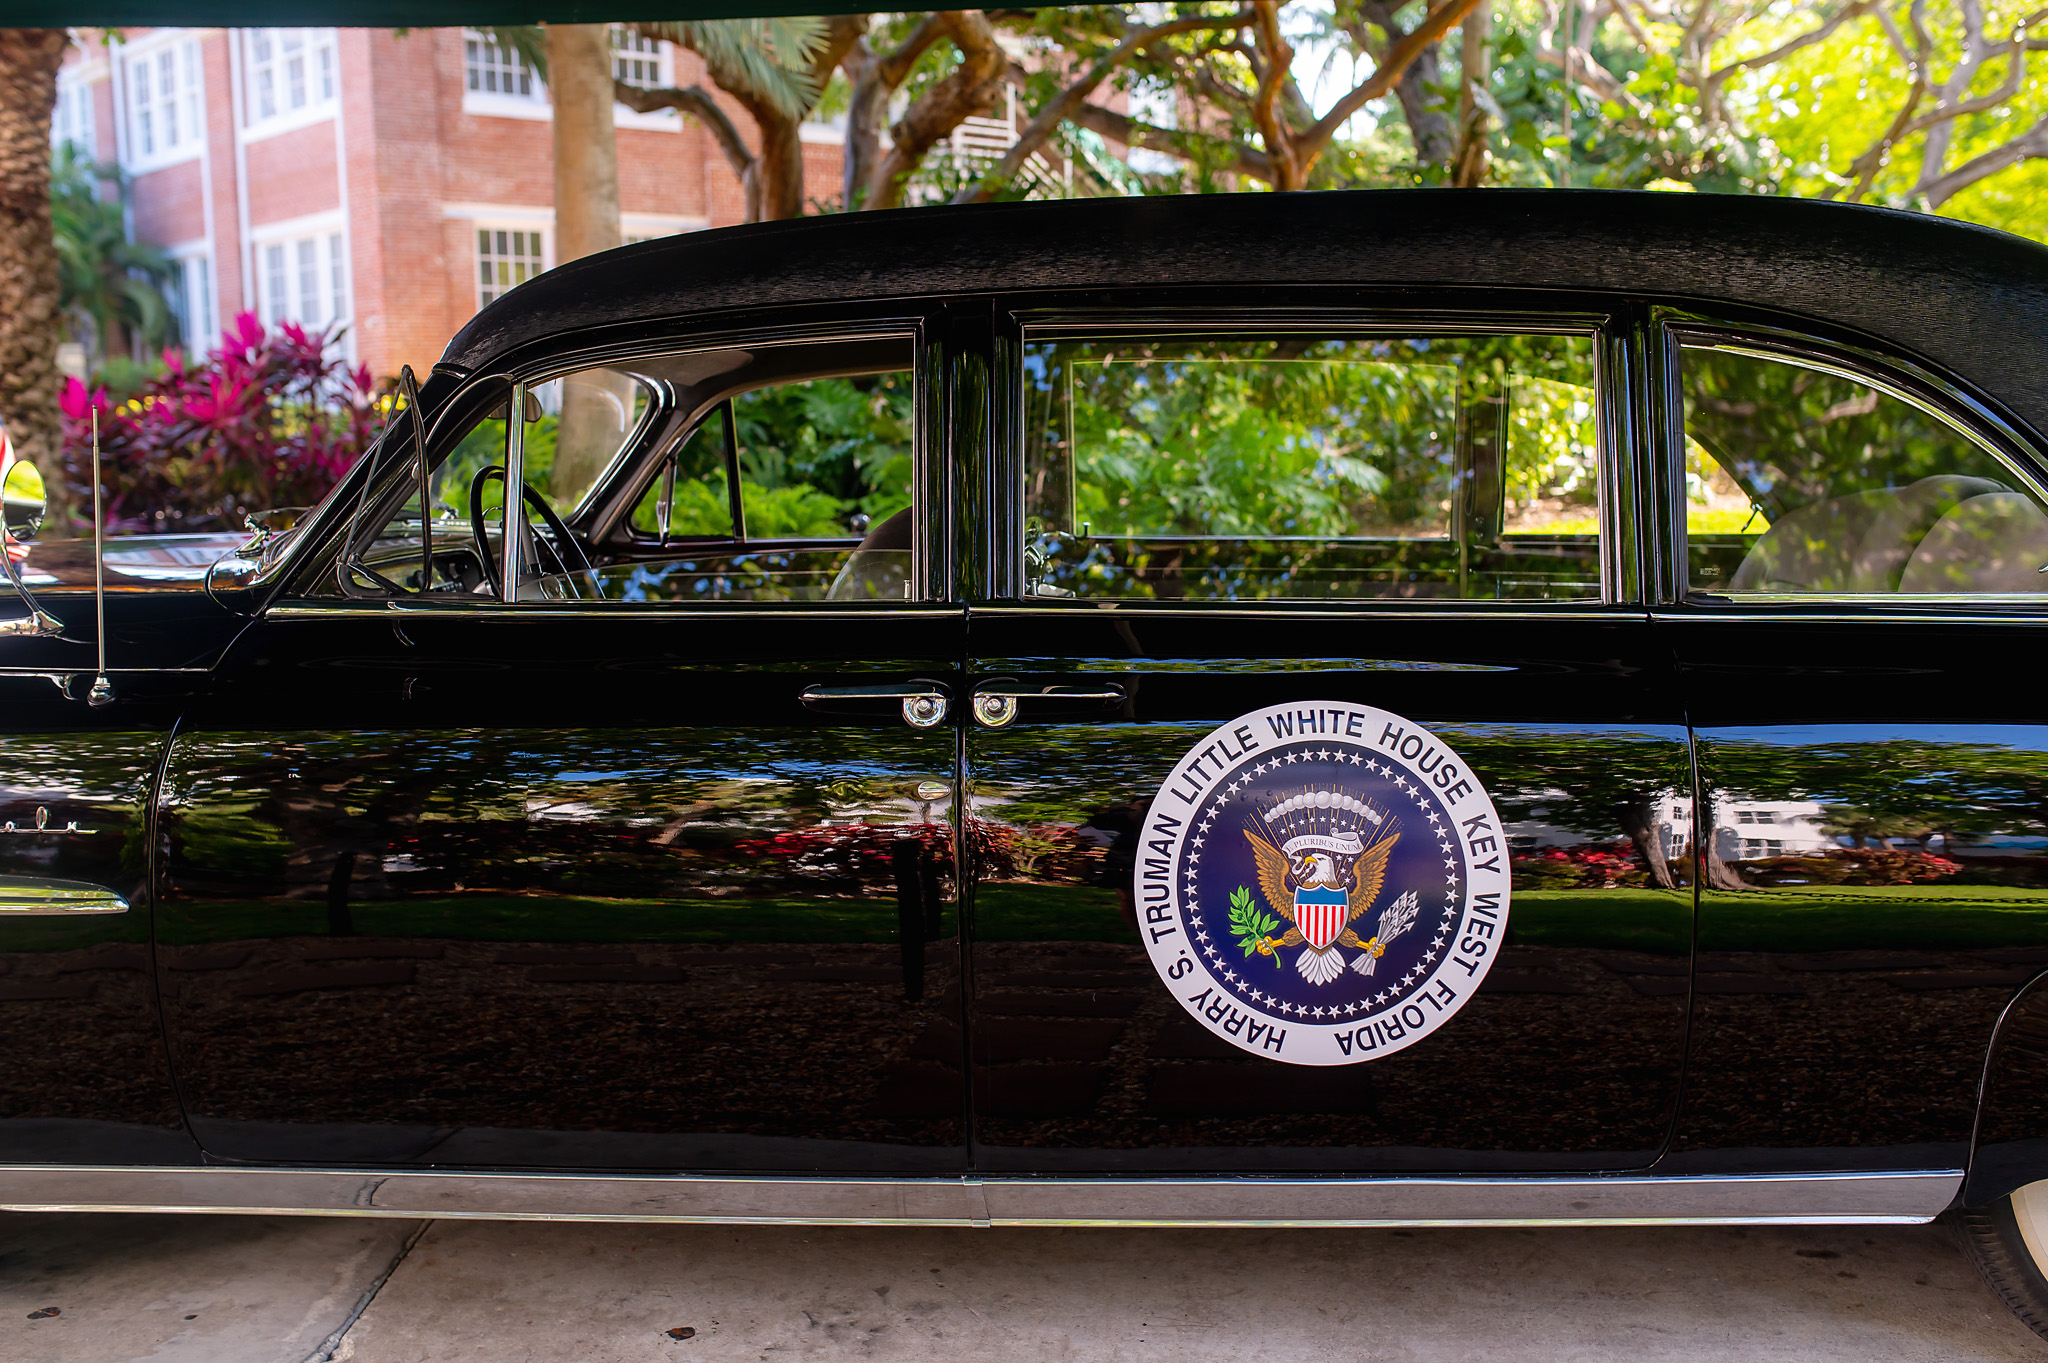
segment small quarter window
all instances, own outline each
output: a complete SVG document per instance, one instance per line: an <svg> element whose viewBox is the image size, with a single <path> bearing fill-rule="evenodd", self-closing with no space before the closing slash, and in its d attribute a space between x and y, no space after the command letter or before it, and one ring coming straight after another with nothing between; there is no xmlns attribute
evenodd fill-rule
<svg viewBox="0 0 2048 1363"><path fill-rule="evenodd" d="M1848 374L1754 351L1701 345L1683 348L1685 525L1690 590L1715 594L1846 595L2039 595L2048 589L2048 517L2036 490L2003 460L1943 416Z"/></svg>
<svg viewBox="0 0 2048 1363"><path fill-rule="evenodd" d="M1035 597L1231 600L1381 598L1595 600L1601 597L1596 411L1591 338L1570 336L1356 336L1265 335L1056 340L1026 346L1026 593Z"/></svg>

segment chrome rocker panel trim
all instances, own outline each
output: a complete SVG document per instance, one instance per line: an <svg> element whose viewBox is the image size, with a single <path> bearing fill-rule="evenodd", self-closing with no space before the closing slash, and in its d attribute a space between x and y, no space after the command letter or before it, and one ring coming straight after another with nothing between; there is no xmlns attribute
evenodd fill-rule
<svg viewBox="0 0 2048 1363"><path fill-rule="evenodd" d="M748 1224L1029 1226L1463 1226L1629 1224L1756 1224L1925 1223L1947 1208L1962 1186L1962 1170L1806 1175L1557 1178L1209 1179L842 1179L302 1170L291 1169L16 1166L0 1168L0 1210L199 1212Z"/></svg>

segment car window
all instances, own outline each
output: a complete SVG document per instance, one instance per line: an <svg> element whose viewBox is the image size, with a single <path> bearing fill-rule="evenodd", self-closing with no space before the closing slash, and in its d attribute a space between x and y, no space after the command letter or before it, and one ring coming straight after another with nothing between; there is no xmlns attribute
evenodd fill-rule
<svg viewBox="0 0 2048 1363"><path fill-rule="evenodd" d="M521 599L656 601L786 601L903 599L911 579L913 410L910 339L714 351L638 358L583 370L532 386L523 424L523 462L527 492ZM500 407L434 453L429 487L434 543L432 591L493 595L507 447L507 412ZM359 538L350 584L357 592L417 592L422 560L418 493L409 488L372 535Z"/></svg>
<svg viewBox="0 0 2048 1363"><path fill-rule="evenodd" d="M1599 489L1592 340L1582 336L1356 336L1268 335L1039 340L1025 346L1027 594L1036 597L1228 600L1422 598L1583 600L1601 597Z"/></svg>
<svg viewBox="0 0 2048 1363"><path fill-rule="evenodd" d="M2037 490L1990 450L1945 417L1845 372L1756 351L1700 345L1681 349L1685 422L1685 525L1690 589L1715 594L1942 595L2038 595L2048 588L2048 518Z"/></svg>

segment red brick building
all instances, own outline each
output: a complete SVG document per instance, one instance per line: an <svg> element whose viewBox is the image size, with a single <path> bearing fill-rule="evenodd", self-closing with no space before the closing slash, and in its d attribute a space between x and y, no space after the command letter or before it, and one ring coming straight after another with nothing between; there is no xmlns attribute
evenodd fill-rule
<svg viewBox="0 0 2048 1363"><path fill-rule="evenodd" d="M380 375L431 364L449 336L491 296L554 261L551 116L545 88L517 58L476 33L449 29L140 29L108 43L81 29L61 74L54 135L127 172L133 237L163 247L179 265L178 307L185 334L211 344L227 317L252 309L266 320L346 325L348 351ZM672 111L646 116L616 107L623 229L628 241L740 221L741 186L705 128ZM694 53L619 35L614 72L646 87L708 83ZM806 168L811 197L830 201L840 192L841 137L832 127L806 125Z"/></svg>

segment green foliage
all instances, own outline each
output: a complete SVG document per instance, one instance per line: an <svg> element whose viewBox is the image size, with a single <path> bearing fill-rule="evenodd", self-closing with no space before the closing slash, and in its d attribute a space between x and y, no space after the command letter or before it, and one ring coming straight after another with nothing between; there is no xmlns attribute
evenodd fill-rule
<svg viewBox="0 0 2048 1363"><path fill-rule="evenodd" d="M169 260L159 249L129 240L122 209L127 187L118 167L91 162L67 142L55 151L51 175L52 224L59 265L60 304L74 322L88 324L101 354L122 350L131 337L149 349L162 344L176 332L175 318L164 293L175 273ZM213 338L186 337L187 346L202 346ZM114 184L117 197L103 197L102 185Z"/></svg>
<svg viewBox="0 0 2048 1363"><path fill-rule="evenodd" d="M733 403L743 480L769 490L807 489L837 500L847 512L861 511L878 521L910 505L913 388L908 372L879 375L789 383L742 394ZM750 535L755 534L751 499L746 503Z"/></svg>
<svg viewBox="0 0 2048 1363"><path fill-rule="evenodd" d="M1956 430L1913 405L1872 390L1864 384L1800 366L1718 351L1687 349L1683 367L1687 434L1705 448L1770 520L1813 503L1878 488L1900 488L1933 474L1959 474L2010 483L2011 477L1996 460Z"/></svg>
<svg viewBox="0 0 2048 1363"><path fill-rule="evenodd" d="M1265 939L1279 924L1279 920L1260 910L1246 887L1240 886L1232 893L1229 903L1229 928L1247 958L1254 954ZM1281 964L1276 952L1272 954L1276 968Z"/></svg>
<svg viewBox="0 0 2048 1363"><path fill-rule="evenodd" d="M432 482L437 516L452 516L465 519L469 516L469 490L475 475L485 467L504 465L506 454L505 422L490 417L472 428L436 469ZM554 460L560 420L554 414L526 424L522 457L526 483L537 488L547 488ZM487 509L502 505L502 485L496 480L487 486L484 499ZM416 498L409 505L416 516Z"/></svg>
<svg viewBox="0 0 2048 1363"><path fill-rule="evenodd" d="M1035 512L1054 528L1086 522L1100 536L1443 536L1447 533L1461 423L1492 419L1508 404L1507 477L1511 497L1562 499L1593 506L1589 347L1567 338L1518 337L1436 341L1089 342L1036 347L1025 357ZM1072 469L1073 506L1064 506L1066 466Z"/></svg>
<svg viewBox="0 0 2048 1363"><path fill-rule="evenodd" d="M910 505L912 417L910 375L892 374L795 382L741 394L732 401L748 539L833 537L847 534L849 517L860 511L876 522ZM724 415L720 409L702 421L680 450L670 534L681 536L724 536L732 532L724 459ZM633 525L645 534L658 532L659 478L635 505Z"/></svg>
<svg viewBox="0 0 2048 1363"><path fill-rule="evenodd" d="M806 485L766 488L743 477L741 487L749 538L813 538L846 534L843 503L828 495ZM669 533L676 536L723 536L732 533L725 478L722 471L714 478L678 482ZM658 488L635 508L634 527L650 534L659 530L655 516Z"/></svg>
<svg viewBox="0 0 2048 1363"><path fill-rule="evenodd" d="M1900 53L1875 13L1845 24L1825 40L1745 75L1731 86L1730 99L1745 123L1784 163L1787 192L1811 196L1856 195L1859 159L1879 144L1910 98L1916 79L1927 83L1915 111L1923 120L1880 157L1863 198L1901 208L1927 208L2038 238L2044 236L2043 204L2048 201L2048 164L2016 158L2009 168L1942 202L1930 203L1921 191L1925 182L2009 143L2048 116L2048 86L2030 7L1996 1L1979 7L1982 29L1972 37L1965 7L1953 0L1931 0L1912 9L1910 17L1891 6L1909 43L1924 35L1929 47L1924 58L1910 61ZM1940 89L1955 83L1950 105L1966 103L1973 111L1953 120L1930 119ZM2000 48L2018 28L2030 49L2016 70ZM1757 26L1760 34L1784 31L1781 20ZM1969 70L1972 49L1981 65Z"/></svg>
<svg viewBox="0 0 2048 1363"><path fill-rule="evenodd" d="M815 17L777 17L632 24L632 29L646 37L673 42L702 56L719 84L728 89L743 89L788 117L802 117L817 101L821 92L804 70L826 39L824 23Z"/></svg>

